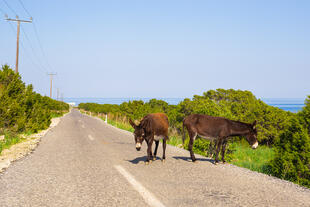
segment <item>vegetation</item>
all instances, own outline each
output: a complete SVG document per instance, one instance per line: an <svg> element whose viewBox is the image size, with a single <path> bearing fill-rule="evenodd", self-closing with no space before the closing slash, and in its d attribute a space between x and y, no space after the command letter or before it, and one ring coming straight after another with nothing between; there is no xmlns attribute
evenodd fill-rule
<svg viewBox="0 0 310 207"><path fill-rule="evenodd" d="M39 94L33 91L33 85L26 85L22 82L21 77L6 65L4 65L0 71L0 136L5 135L3 141L0 140L0 152L4 147L18 142L17 133L33 133L46 128L50 125L52 116L58 116L69 110L69 106L66 103L54 100L50 98Z"/></svg>
<svg viewBox="0 0 310 207"><path fill-rule="evenodd" d="M206 92L201 96L195 95L192 100L188 99L185 99L177 105L170 105L164 101L153 99L146 103L142 101L133 101L125 102L120 105L101 104L91 103L81 103L78 108L97 113L103 113L113 115L114 118L121 117L130 118L134 120L139 120L147 114L157 112L163 112L168 115L170 126L178 132L181 132L183 118L190 114L207 114L213 116L219 116L228 118L234 120L251 123L257 119L258 137L260 143L270 146L276 141L283 130L287 127L289 118L294 116L294 114L266 104L262 101L258 99L249 91L216 89Z"/></svg>
<svg viewBox="0 0 310 207"><path fill-rule="evenodd" d="M304 127L307 129L309 135L310 133L310 94L305 101L305 105L302 111L298 112L300 113L298 114Z"/></svg>
<svg viewBox="0 0 310 207"><path fill-rule="evenodd" d="M290 124L288 128L282 133L279 140L275 143L276 147L276 154L274 158L270 163L271 170L272 174L283 179L290 180L297 183L305 186L310 187L310 138L306 130L297 118L295 118L290 120Z"/></svg>
<svg viewBox="0 0 310 207"><path fill-rule="evenodd" d="M249 146L248 143L242 142L235 142L231 144L233 151L230 162L231 163L238 166L250 169L251 170L267 174L271 174L271 171L269 166L269 162L274 158L274 153L275 155L274 149L270 147L262 145L257 148L256 150L252 150Z"/></svg>
<svg viewBox="0 0 310 207"><path fill-rule="evenodd" d="M20 142L21 140L19 136L16 135L18 134L13 133L9 133L9 132L4 135L3 136L3 140L0 141L0 154L4 148L5 149L6 149L10 147L10 146Z"/></svg>
<svg viewBox="0 0 310 207"><path fill-rule="evenodd" d="M177 105L170 105L164 101L153 99L145 103L142 101L133 101L125 102L119 105L88 103L81 103L78 108L91 112L108 114L108 119L109 123L126 130L133 131L128 123L128 119L139 120L147 114L157 112L163 112L168 115L170 126L170 135L171 139L168 143L177 146L181 146L181 131L183 118L188 115L193 113L225 117L234 120L250 123L257 120L258 138L261 147L253 151L244 140L238 137L230 141L227 151L227 161L238 166L245 167L255 171L273 175L309 187L310 178L309 176L310 164L309 160L310 153L309 148L310 142L309 138L310 128L310 95L305 102L305 106L302 111L297 114L282 110L276 107L270 106L258 99L250 91L216 89L204 92L202 96L196 95L191 99L185 99ZM209 147L209 141L202 139L197 139L194 144L194 152L200 154L205 155ZM186 149L188 139L184 147Z"/></svg>

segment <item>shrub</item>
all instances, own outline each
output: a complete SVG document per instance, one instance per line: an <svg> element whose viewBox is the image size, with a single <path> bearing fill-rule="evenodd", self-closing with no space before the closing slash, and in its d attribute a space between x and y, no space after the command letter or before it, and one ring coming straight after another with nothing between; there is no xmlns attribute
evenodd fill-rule
<svg viewBox="0 0 310 207"><path fill-rule="evenodd" d="M44 98L39 94L33 91L33 88L31 84L27 86L22 82L21 77L6 65L4 65L0 71L0 132L2 135L5 131L20 132L25 132L27 131L36 132L39 130L47 128L50 124L51 120L51 113L54 111L61 113L69 110L69 105L63 102L57 101L45 96Z"/></svg>
<svg viewBox="0 0 310 207"><path fill-rule="evenodd" d="M310 133L310 97L309 95L305 101L305 105L302 110L298 114L302 121L304 126L307 128L308 132L309 135Z"/></svg>
<svg viewBox="0 0 310 207"><path fill-rule="evenodd" d="M258 99L249 91L216 89L218 90L210 90L206 92L201 96L195 94L192 100L187 98L185 99L177 105L170 105L165 101L153 99L145 103L142 101L133 101L125 102L120 105L101 104L91 103L81 103L78 108L97 113L113 114L116 118L121 116L137 120L139 120L149 113L162 112L167 114L169 120L170 126L180 133L182 126L182 122L185 116L196 113L199 114L206 114L212 116L219 116L234 120L251 123L257 119L258 137L260 144L265 144L271 146L279 137L280 133L288 126L288 120L296 115L290 112L287 112L278 108L270 106Z"/></svg>
<svg viewBox="0 0 310 207"><path fill-rule="evenodd" d="M280 136L279 140L275 144L275 157L270 163L271 172L273 175L283 179L289 180L305 186L310 187L310 139L306 129L303 126L297 118L292 118L289 123L289 126Z"/></svg>

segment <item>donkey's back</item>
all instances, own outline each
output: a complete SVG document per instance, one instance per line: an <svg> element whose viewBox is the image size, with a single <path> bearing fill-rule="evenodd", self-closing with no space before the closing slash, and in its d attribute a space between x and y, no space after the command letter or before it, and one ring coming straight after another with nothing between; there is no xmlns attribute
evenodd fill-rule
<svg viewBox="0 0 310 207"><path fill-rule="evenodd" d="M144 129L146 131L149 133L154 133L154 135L162 135L167 136L168 134L169 123L168 120L167 116L163 113L153 113L145 116L141 122L141 125Z"/></svg>
<svg viewBox="0 0 310 207"><path fill-rule="evenodd" d="M190 131L204 137L213 138L221 137L229 134L230 132L230 120L227 119L222 117L214 117L206 115L198 114L194 114L187 116L183 121L183 126L184 126Z"/></svg>

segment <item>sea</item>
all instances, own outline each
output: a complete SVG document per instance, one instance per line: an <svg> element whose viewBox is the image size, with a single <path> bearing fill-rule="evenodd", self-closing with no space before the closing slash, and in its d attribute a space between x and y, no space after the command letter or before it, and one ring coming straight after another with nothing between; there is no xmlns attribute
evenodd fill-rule
<svg viewBox="0 0 310 207"><path fill-rule="evenodd" d="M267 104L272 106L277 107L286 111L290 111L295 113L299 111L304 107L304 103L305 99L301 98L261 98L262 102L263 101ZM71 103L77 106L81 103L87 103L92 102L90 103L107 104L115 104L120 105L121 103L136 100L141 100L145 102L147 102L154 98L140 98L135 97L131 98L64 98L65 103ZM184 100L184 98L155 98L157 99L165 101L170 104L175 105Z"/></svg>

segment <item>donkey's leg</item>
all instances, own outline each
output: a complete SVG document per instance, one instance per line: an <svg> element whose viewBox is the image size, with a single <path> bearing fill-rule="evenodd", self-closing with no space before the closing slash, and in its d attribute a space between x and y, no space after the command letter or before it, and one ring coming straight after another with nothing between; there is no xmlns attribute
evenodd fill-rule
<svg viewBox="0 0 310 207"><path fill-rule="evenodd" d="M219 140L215 139L213 142L213 145L211 153L211 157L213 157L215 154L216 147L217 145L217 141Z"/></svg>
<svg viewBox="0 0 310 207"><path fill-rule="evenodd" d="M159 143L159 141L155 141L155 147L153 159L155 162L156 159L157 151Z"/></svg>
<svg viewBox="0 0 310 207"><path fill-rule="evenodd" d="M166 136L163 140L163 152L162 161L164 162L165 161L165 157L166 145L166 140L170 138L166 138Z"/></svg>
<svg viewBox="0 0 310 207"><path fill-rule="evenodd" d="M148 144L147 153L147 161L146 159L147 165L151 160L152 162L152 144L153 140L151 140L153 139L149 140Z"/></svg>
<svg viewBox="0 0 310 207"><path fill-rule="evenodd" d="M190 155L193 162L197 161L196 160L195 155L194 157L193 149L192 151L194 141L197 135L197 133L194 133L192 130L190 133L189 131L190 142L189 140L188 150L190 151Z"/></svg>
<svg viewBox="0 0 310 207"><path fill-rule="evenodd" d="M222 140L220 137L217 141L216 155L215 160L215 164L219 162L218 157L218 153L219 155L220 148L222 144Z"/></svg>
<svg viewBox="0 0 310 207"><path fill-rule="evenodd" d="M210 141L209 147L207 153L207 157L209 157L211 153L213 141Z"/></svg>
<svg viewBox="0 0 310 207"><path fill-rule="evenodd" d="M222 162L225 163L226 162L224 156L225 158L225 154L226 148L227 140L224 140L222 146L222 153L221 151L222 158Z"/></svg>
<svg viewBox="0 0 310 207"><path fill-rule="evenodd" d="M211 157L212 158L214 154L214 149L215 151L216 145L217 143L215 139L213 140L211 140L209 146L208 150L207 157Z"/></svg>
<svg viewBox="0 0 310 207"><path fill-rule="evenodd" d="M148 148L149 143L148 139L145 139L147 146ZM151 151L151 156L153 156L152 152L152 148Z"/></svg>

